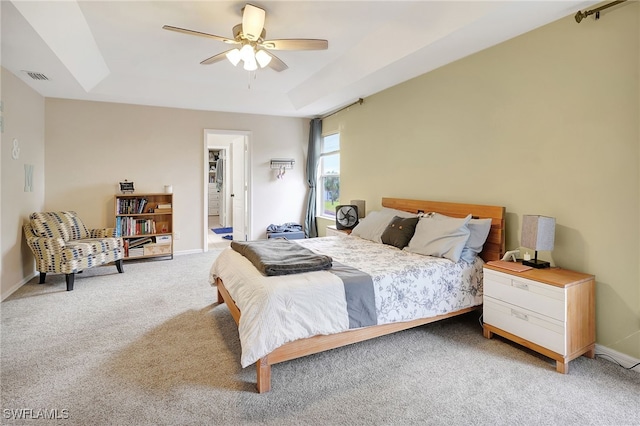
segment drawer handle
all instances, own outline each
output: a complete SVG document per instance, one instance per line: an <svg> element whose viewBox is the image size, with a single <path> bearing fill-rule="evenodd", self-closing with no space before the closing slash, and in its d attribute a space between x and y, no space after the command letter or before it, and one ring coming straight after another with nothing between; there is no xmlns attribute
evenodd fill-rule
<svg viewBox="0 0 640 426"><path fill-rule="evenodd" d="M522 290L528 291L529 289L528 285L523 283L514 282L514 287L515 287Z"/></svg>
<svg viewBox="0 0 640 426"><path fill-rule="evenodd" d="M512 309L511 310L511 315L514 316L519 319L526 321L528 321L528 315L521 313Z"/></svg>

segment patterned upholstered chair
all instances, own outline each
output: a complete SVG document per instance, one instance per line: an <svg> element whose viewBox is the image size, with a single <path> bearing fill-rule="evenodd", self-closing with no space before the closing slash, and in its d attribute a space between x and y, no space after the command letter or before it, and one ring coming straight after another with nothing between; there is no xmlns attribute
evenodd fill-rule
<svg viewBox="0 0 640 426"><path fill-rule="evenodd" d="M44 283L47 273L59 273L66 274L67 291L73 290L75 274L89 268L114 262L119 273L123 272L122 264L124 255L123 241L121 237L117 237L115 228L93 229L89 230L74 211L61 211L59 212L39 212L31 214L29 221L24 224L24 231L27 242L35 257L36 263L36 268L40 273L40 284Z"/></svg>

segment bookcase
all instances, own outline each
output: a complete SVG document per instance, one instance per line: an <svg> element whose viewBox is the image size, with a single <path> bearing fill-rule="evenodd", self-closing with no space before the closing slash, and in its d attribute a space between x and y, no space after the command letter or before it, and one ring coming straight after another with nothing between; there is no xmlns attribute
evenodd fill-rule
<svg viewBox="0 0 640 426"><path fill-rule="evenodd" d="M173 193L141 193L139 194L120 194L115 196L115 227L119 236L123 238L125 251L125 260L130 259L161 257L173 257Z"/></svg>

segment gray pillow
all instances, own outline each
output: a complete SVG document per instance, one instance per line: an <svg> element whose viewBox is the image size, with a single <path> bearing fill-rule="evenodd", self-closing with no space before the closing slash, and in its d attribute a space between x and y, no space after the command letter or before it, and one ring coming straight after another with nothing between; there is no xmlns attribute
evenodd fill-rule
<svg viewBox="0 0 640 426"><path fill-rule="evenodd" d="M467 225L470 231L470 236L462 252L461 257L464 260L469 263L473 263L480 252L481 252L489 234L491 227L491 219L471 219Z"/></svg>
<svg viewBox="0 0 640 426"><path fill-rule="evenodd" d="M455 262L459 262L462 251L470 235L470 231L467 225L472 217L469 215L463 219L444 217L436 219L432 215L421 218L416 227L414 235L405 250L419 254L447 258Z"/></svg>
<svg viewBox="0 0 640 426"><path fill-rule="evenodd" d="M413 217L417 217L417 215L399 210L387 208L382 208L381 210L368 213L367 216L360 220L357 226L352 231L351 235L372 241L382 243L381 237L388 225L395 216L403 218Z"/></svg>
<svg viewBox="0 0 640 426"><path fill-rule="evenodd" d="M461 253L461 259L469 263L473 263L480 252L481 252L489 234L491 227L491 219L488 218L484 219L472 219L466 224L470 231L470 235ZM431 216L436 219L451 218L451 217L437 213L432 213Z"/></svg>
<svg viewBox="0 0 640 426"><path fill-rule="evenodd" d="M392 245L402 250L409 242L414 234L415 228L418 222L418 218L404 218L397 216L395 216L384 231L381 237L382 243L389 245Z"/></svg>

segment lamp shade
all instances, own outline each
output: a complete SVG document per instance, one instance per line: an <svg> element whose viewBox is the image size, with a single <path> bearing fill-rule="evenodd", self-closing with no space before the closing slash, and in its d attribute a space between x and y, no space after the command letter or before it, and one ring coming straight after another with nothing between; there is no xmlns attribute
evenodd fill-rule
<svg viewBox="0 0 640 426"><path fill-rule="evenodd" d="M555 230L555 218L537 215L523 215L521 239L521 246L538 251L546 251L553 250L554 246Z"/></svg>
<svg viewBox="0 0 640 426"><path fill-rule="evenodd" d="M247 59L244 60L244 69L248 71L253 71L257 70L258 66L256 61L254 57Z"/></svg>
<svg viewBox="0 0 640 426"><path fill-rule="evenodd" d="M227 59L235 66L242 60L240 50L236 48L229 51L226 54Z"/></svg>
<svg viewBox="0 0 640 426"><path fill-rule="evenodd" d="M266 51L262 50L258 50L255 56L256 60L260 66L262 68L266 67L270 62L272 58Z"/></svg>

